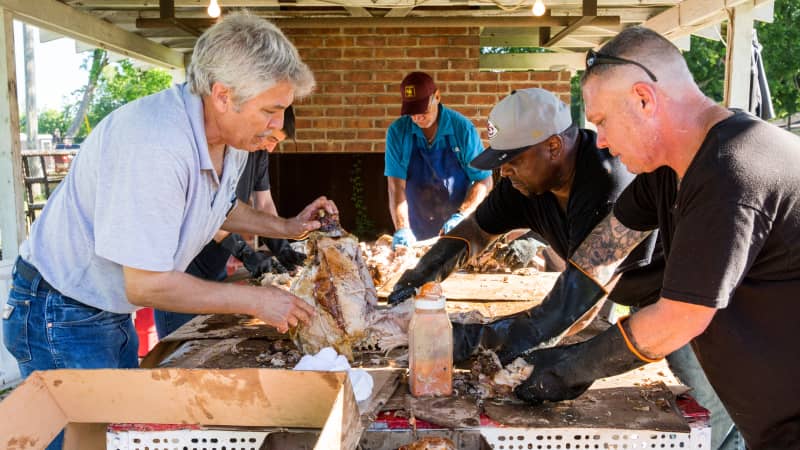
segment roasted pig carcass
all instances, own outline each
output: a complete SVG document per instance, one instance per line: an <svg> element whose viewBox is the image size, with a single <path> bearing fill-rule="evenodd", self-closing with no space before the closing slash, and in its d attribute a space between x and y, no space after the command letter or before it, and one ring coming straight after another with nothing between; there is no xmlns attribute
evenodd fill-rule
<svg viewBox="0 0 800 450"><path fill-rule="evenodd" d="M393 308L380 308L377 304L377 294L369 271L360 250L357 238L341 229L336 217L324 217L321 229L309 234L306 246L307 259L305 265L289 290L316 308L316 313L308 325L300 325L292 330L291 335L298 348L304 353L317 353L320 349L330 346L351 360L355 349L371 349L388 351L396 347L407 345L407 328L413 309L411 300Z"/></svg>

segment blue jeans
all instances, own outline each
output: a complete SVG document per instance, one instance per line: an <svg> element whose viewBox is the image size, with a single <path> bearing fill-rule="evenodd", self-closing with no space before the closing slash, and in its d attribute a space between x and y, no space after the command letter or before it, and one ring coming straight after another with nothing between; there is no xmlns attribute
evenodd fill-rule
<svg viewBox="0 0 800 450"><path fill-rule="evenodd" d="M195 314L173 312L154 309L154 318L157 334L159 339L162 339L176 330L181 326L195 317Z"/></svg>
<svg viewBox="0 0 800 450"><path fill-rule="evenodd" d="M4 343L10 353L17 359L22 377L26 378L35 370L61 369L138 368L138 340L130 314L118 314L94 308L61 294L46 282L36 268L18 257L12 273L13 281L7 304L12 308L8 317L3 319L3 333ZM62 432L47 449L61 449Z"/></svg>
<svg viewBox="0 0 800 450"><path fill-rule="evenodd" d="M707 409L711 414L711 450L745 450L745 443L724 406L712 387L698 361L691 345L687 344L666 357L669 366L675 376L685 384L693 389L690 393L700 405Z"/></svg>

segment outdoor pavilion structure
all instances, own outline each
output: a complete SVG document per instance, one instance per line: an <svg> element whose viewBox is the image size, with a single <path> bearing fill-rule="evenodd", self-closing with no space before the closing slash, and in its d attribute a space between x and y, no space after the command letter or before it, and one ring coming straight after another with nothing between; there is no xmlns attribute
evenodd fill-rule
<svg viewBox="0 0 800 450"><path fill-rule="evenodd" d="M466 26L480 28L480 47L545 47L551 52L523 54L485 54L480 56L480 71L543 70L583 70L586 50L600 46L627 26L642 25L662 33L682 48L688 48L690 34L720 39L720 23L728 21L725 100L727 107L748 107L753 24L755 20L772 21L773 0L544 0L548 12L539 18L531 15L531 0L218 0L224 13L241 7L273 21L280 27L325 29L331 27L405 27L412 33L414 27ZM73 38L80 42L165 68L182 74L188 63L194 43L199 35L216 21L207 15L208 0L0 0L0 105L0 238L3 244L2 261L13 261L27 232L23 200L24 196L14 43L13 20L18 20L54 34Z"/></svg>

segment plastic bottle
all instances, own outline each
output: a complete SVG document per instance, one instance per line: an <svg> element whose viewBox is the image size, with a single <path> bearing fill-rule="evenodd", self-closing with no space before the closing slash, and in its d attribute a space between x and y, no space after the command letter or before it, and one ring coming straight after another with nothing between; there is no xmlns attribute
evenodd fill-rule
<svg viewBox="0 0 800 450"><path fill-rule="evenodd" d="M415 298L413 315L409 325L409 382L411 394L416 397L423 396L448 396L452 394L452 384L453 348L452 327L445 308L446 302L439 284L434 282L429 282L422 287Z"/></svg>

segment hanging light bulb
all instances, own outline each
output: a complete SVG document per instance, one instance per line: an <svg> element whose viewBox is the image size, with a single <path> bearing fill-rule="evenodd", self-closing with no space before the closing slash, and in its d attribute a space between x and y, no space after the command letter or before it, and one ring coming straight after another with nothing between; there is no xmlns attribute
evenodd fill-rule
<svg viewBox="0 0 800 450"><path fill-rule="evenodd" d="M210 0L209 7L208 5L207 11L208 15L213 18L215 18L219 17L221 13L221 9L219 5L217 0Z"/></svg>
<svg viewBox="0 0 800 450"><path fill-rule="evenodd" d="M535 0L535 1L532 7L532 14L535 16L542 16L545 12L545 6L543 2L543 0Z"/></svg>

